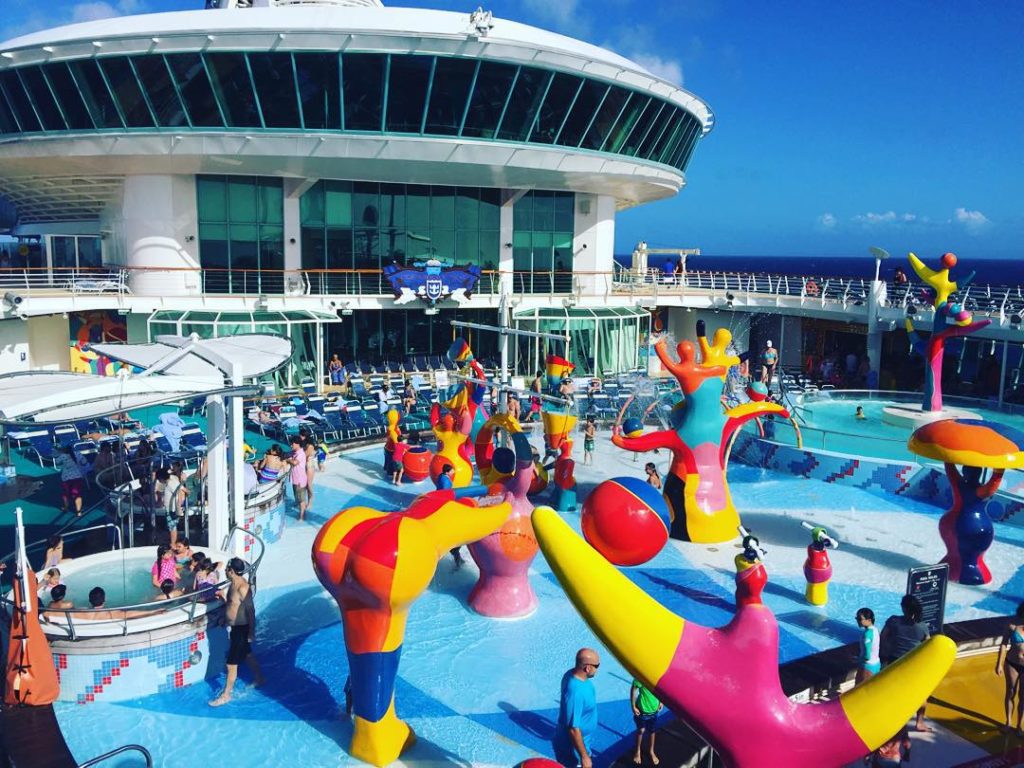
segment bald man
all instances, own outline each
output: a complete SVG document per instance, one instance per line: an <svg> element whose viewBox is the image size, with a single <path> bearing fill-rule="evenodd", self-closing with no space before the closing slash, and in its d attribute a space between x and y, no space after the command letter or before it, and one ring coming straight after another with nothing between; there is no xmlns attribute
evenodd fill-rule
<svg viewBox="0 0 1024 768"><path fill-rule="evenodd" d="M577 652L574 667L566 672L561 681L561 695L558 722L554 741L555 759L564 766L588 768L592 767L592 753L591 740L598 724L596 694L592 679L596 674L600 665L599 654L592 649L584 648Z"/></svg>

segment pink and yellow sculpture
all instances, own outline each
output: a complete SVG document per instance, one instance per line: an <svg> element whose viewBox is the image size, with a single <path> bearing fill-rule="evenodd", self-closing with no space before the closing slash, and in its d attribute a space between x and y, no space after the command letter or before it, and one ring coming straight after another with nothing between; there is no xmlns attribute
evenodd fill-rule
<svg viewBox="0 0 1024 768"><path fill-rule="evenodd" d="M362 761L381 767L394 761L416 739L410 727L396 716L394 694L408 612L414 601L429 586L438 562L450 549L473 541L497 529L508 517L510 509L508 503L478 504L469 499L460 499L456 490L441 490L420 496L404 511L387 513L366 507L354 507L341 511L322 526L314 541L312 551L313 569L324 586L339 604L349 665L354 721L350 753Z"/></svg>
<svg viewBox="0 0 1024 768"><path fill-rule="evenodd" d="M837 768L859 759L891 738L937 686L953 663L957 647L951 639L937 635L865 683L829 703L799 704L785 697L778 674L779 629L774 614L760 599L768 575L758 557L737 556L737 610L734 619L722 628L709 628L684 620L655 601L576 535L553 509L538 506L532 517L544 556L577 610L616 658L716 750L727 768Z"/></svg>
<svg viewBox="0 0 1024 768"><path fill-rule="evenodd" d="M531 614L537 609L538 599L529 582L528 573L538 549L530 518L534 506L527 495L533 477L534 467L530 446L516 419L506 414L496 414L483 425L476 438L476 458L482 481L493 493L500 488L510 506L508 518L496 532L470 545L469 550L480 571L480 577L469 596L469 605L481 615L497 618L520 618ZM513 449L505 448L492 449L495 429L503 429L511 438Z"/></svg>
<svg viewBox="0 0 1024 768"><path fill-rule="evenodd" d="M733 433L749 420L767 413L777 413L788 418L788 412L780 405L766 401L745 403L723 412L721 397L728 368L739 363L739 358L727 352L732 336L726 328L716 331L713 344L708 344L701 322L697 327L702 360L697 362L695 346L685 340L677 345L678 363L671 358L664 338L654 346L663 366L679 381L684 397L680 410L673 414L672 428L635 437L625 437L616 426L612 439L615 445L627 450L644 452L666 447L672 452L673 460L662 491L672 520L671 533L672 538L703 543L722 543L734 538L740 520L732 500L726 477L726 449Z"/></svg>

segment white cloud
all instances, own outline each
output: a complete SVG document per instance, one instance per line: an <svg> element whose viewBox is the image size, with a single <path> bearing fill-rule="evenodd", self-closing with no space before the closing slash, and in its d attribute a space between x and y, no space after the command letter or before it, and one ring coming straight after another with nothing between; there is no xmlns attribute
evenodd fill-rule
<svg viewBox="0 0 1024 768"><path fill-rule="evenodd" d="M968 210L962 207L957 207L954 212L954 220L970 231L977 231L984 228L992 222L981 212L976 210Z"/></svg>
<svg viewBox="0 0 1024 768"><path fill-rule="evenodd" d="M652 74L677 85L683 85L683 70L682 65L678 60L667 59L648 53L638 53L629 57Z"/></svg>
<svg viewBox="0 0 1024 768"><path fill-rule="evenodd" d="M115 17L121 15L120 13L114 6L107 2L97 1L99 2L83 2L75 4L71 10L71 20L75 23L93 21Z"/></svg>
<svg viewBox="0 0 1024 768"><path fill-rule="evenodd" d="M561 30L565 30L572 26L582 24L588 26L587 21L579 11L579 0L522 0L524 8L541 19L550 22Z"/></svg>
<svg viewBox="0 0 1024 768"><path fill-rule="evenodd" d="M916 214L908 212L898 214L892 210L882 212L869 212L852 216L851 221L866 227L894 225L905 225L927 223L927 218L921 217Z"/></svg>
<svg viewBox="0 0 1024 768"><path fill-rule="evenodd" d="M838 225L838 220L836 216L828 211L819 216L817 221L819 226L825 229L833 229Z"/></svg>

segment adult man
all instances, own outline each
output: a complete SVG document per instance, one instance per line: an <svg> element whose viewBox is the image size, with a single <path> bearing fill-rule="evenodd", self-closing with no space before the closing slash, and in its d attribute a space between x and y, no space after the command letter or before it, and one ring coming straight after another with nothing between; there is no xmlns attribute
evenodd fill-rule
<svg viewBox="0 0 1024 768"><path fill-rule="evenodd" d="M883 665L891 664L911 651L930 637L928 625L922 620L923 607L919 599L912 595L904 595L901 601L902 616L893 615L888 618L882 630L880 638L880 654ZM916 731L929 731L930 729L924 722L925 704L917 712Z"/></svg>
<svg viewBox="0 0 1024 768"><path fill-rule="evenodd" d="M228 561L225 571L230 583L227 594L218 593L218 597L226 600L225 621L229 628L229 645L226 664L227 676L224 689L219 696L208 703L213 707L219 707L229 702L237 676L238 666L244 659L254 676L254 684L257 688L265 682L257 661L251 652L251 643L254 639L256 630L254 605L251 587L243 575L246 569L246 562L236 557Z"/></svg>
<svg viewBox="0 0 1024 768"><path fill-rule="evenodd" d="M775 373L779 358L778 350L773 347L773 341L767 340L765 349L762 354L762 382L770 386Z"/></svg>
<svg viewBox="0 0 1024 768"><path fill-rule="evenodd" d="M554 742L555 759L561 764L573 768L578 765L587 768L592 767L592 748L591 741L598 722L595 688L591 680L596 674L600 664L599 654L592 649L582 648L577 653L574 667L566 672L561 681L561 695L558 720Z"/></svg>

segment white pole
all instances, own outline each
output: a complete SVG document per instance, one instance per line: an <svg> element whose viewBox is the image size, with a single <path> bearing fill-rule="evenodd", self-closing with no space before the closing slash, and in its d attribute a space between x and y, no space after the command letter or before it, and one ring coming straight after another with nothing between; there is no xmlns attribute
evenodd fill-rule
<svg viewBox="0 0 1024 768"><path fill-rule="evenodd" d="M245 507L244 484L244 455L243 398L237 396L227 399L227 436L229 453L227 458L230 477L229 496L228 533L235 525L245 525L244 511ZM243 382L241 366L237 361L231 361L231 386L241 386Z"/></svg>
<svg viewBox="0 0 1024 768"><path fill-rule="evenodd" d="M510 319L508 315L507 298L507 293L503 290L500 296L499 305L499 326L502 331L500 335L500 363L501 367L500 376L501 389L499 389L499 401L497 405L497 411L502 414L507 413L507 397L504 389L508 384L508 370L509 356L508 351Z"/></svg>
<svg viewBox="0 0 1024 768"><path fill-rule="evenodd" d="M30 613L32 609L28 577L30 566L27 556L23 520L23 511L21 507L17 507L15 511L16 520L17 560L15 578L21 579L22 587L22 600L21 609L26 613Z"/></svg>
<svg viewBox="0 0 1024 768"><path fill-rule="evenodd" d="M207 465L208 517L207 529L208 533L208 546L212 549L221 549L230 530L230 510L229 473L226 444L227 428L225 408L225 398L221 395L213 395L207 398L208 438Z"/></svg>
<svg viewBox="0 0 1024 768"><path fill-rule="evenodd" d="M1003 404L1005 392L1005 384L1008 353L1008 344L1007 340L1004 340L1002 350L1000 376L998 392L998 403L1000 406Z"/></svg>

